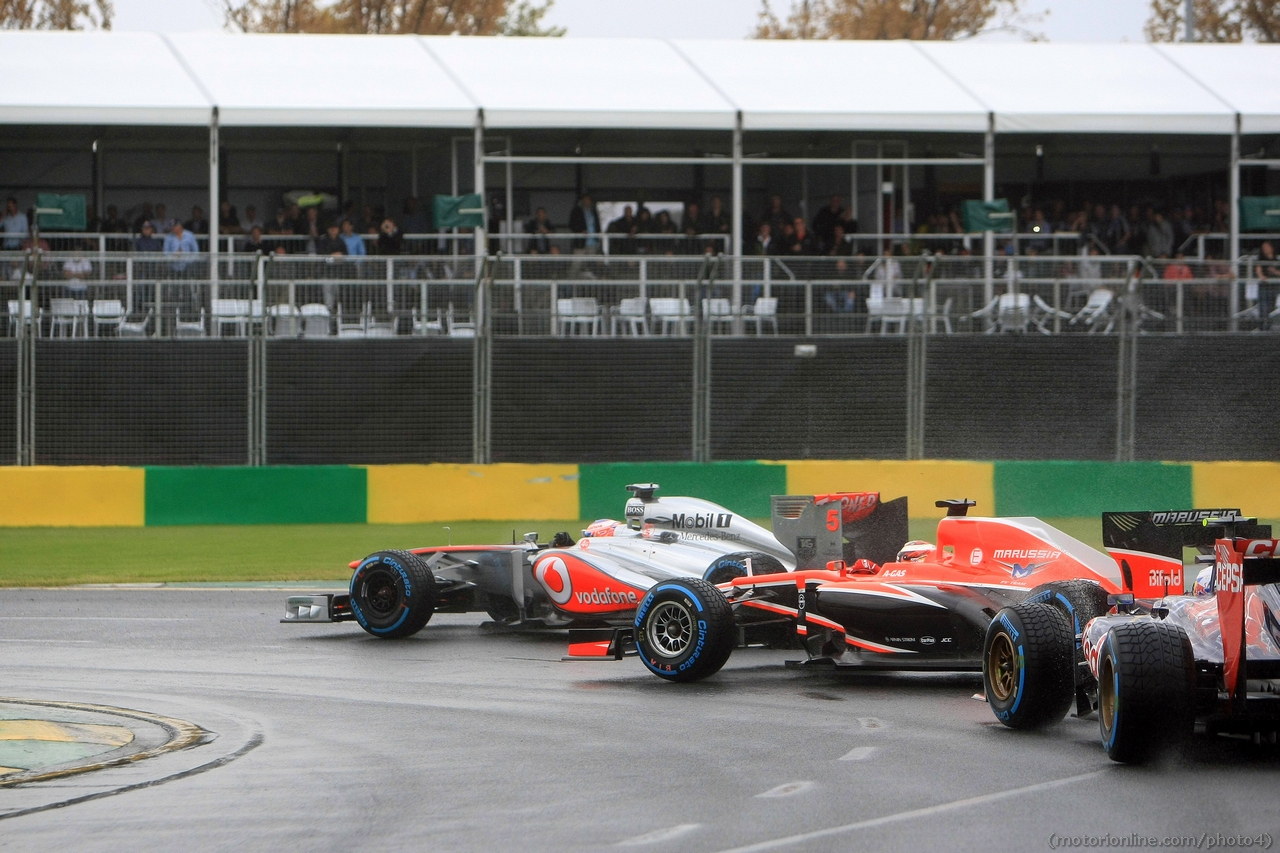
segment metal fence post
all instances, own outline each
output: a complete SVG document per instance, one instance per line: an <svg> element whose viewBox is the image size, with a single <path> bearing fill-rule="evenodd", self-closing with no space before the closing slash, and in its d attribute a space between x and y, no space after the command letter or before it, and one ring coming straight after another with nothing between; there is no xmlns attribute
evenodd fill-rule
<svg viewBox="0 0 1280 853"><path fill-rule="evenodd" d="M35 464L35 371L36 339L39 333L38 271L40 262L40 255L38 230L33 226L34 237L31 250L23 257L23 273L19 288L18 313L17 435L16 462L19 466L30 466ZM26 270L29 259L31 274L29 299L26 283Z"/></svg>
<svg viewBox="0 0 1280 853"><path fill-rule="evenodd" d="M693 397L692 424L692 457L695 462L710 462L710 400L711 357L709 312L710 308L709 300L720 262L720 256L705 255L695 289L694 315L695 325L692 386Z"/></svg>
<svg viewBox="0 0 1280 853"><path fill-rule="evenodd" d="M266 423L267 411L266 388L266 327L267 319L265 295L268 265L271 261L259 252L255 260L258 314L255 316L251 299L248 332L248 464L253 467L267 464L267 445Z"/></svg>
<svg viewBox="0 0 1280 853"><path fill-rule="evenodd" d="M1130 269L1124 293L1120 297L1118 324L1116 446L1116 461L1133 461L1135 456L1137 372L1137 323L1139 318L1138 291L1137 284L1143 270L1130 261Z"/></svg>
<svg viewBox="0 0 1280 853"><path fill-rule="evenodd" d="M907 459L924 459L925 406L927 371L927 323L932 320L932 307L927 318L923 313L917 318L915 307L918 298L923 301L923 293L931 287L934 268L933 257L926 255L919 260L907 297L906 331L908 344L906 374L906 443L905 454ZM921 271L926 275L925 288L921 286Z"/></svg>
<svg viewBox="0 0 1280 853"><path fill-rule="evenodd" d="M478 464L488 464L491 460L490 419L491 415L492 345L492 327L489 299L493 265L493 259L486 255L480 263L476 278L474 299L475 311L475 336L473 342L473 463Z"/></svg>

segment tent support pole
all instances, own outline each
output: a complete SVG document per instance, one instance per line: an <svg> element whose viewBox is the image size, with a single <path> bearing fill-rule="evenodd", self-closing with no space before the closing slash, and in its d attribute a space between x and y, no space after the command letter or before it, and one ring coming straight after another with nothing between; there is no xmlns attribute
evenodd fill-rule
<svg viewBox="0 0 1280 853"><path fill-rule="evenodd" d="M1240 171L1241 117L1238 112L1235 117L1234 128L1231 140L1229 184L1229 251L1232 268L1232 281L1229 298L1229 329L1233 332L1238 331L1239 323L1237 316L1240 309L1239 281L1241 276L1239 268L1240 256ZM1262 315L1265 320L1266 307L1261 307Z"/></svg>
<svg viewBox="0 0 1280 853"><path fill-rule="evenodd" d="M474 230L474 254L478 267L486 255L487 251L486 231L488 220L486 202L484 132L484 124L483 109L477 111L474 133L474 192L480 196L480 205L483 210L482 217L482 225Z"/></svg>
<svg viewBox="0 0 1280 853"><path fill-rule="evenodd" d="M988 202L994 201L995 189L995 120L993 112L988 114L988 124L984 144L984 170L983 201ZM984 234L984 305L989 305L994 296L993 264L994 248L994 233L988 229Z"/></svg>
<svg viewBox="0 0 1280 853"><path fill-rule="evenodd" d="M732 302L735 318L735 332L740 332L741 317L743 269L742 265L743 243L743 182L742 159L743 149L742 112L737 110L732 142L732 224L731 247L733 258L732 274L733 278L732 293Z"/></svg>
<svg viewBox="0 0 1280 853"><path fill-rule="evenodd" d="M209 227L209 253L210 292L209 297L212 301L218 298L218 283L219 279L218 260L219 210L220 212L219 110L215 105L211 113L209 144L209 210L207 216Z"/></svg>

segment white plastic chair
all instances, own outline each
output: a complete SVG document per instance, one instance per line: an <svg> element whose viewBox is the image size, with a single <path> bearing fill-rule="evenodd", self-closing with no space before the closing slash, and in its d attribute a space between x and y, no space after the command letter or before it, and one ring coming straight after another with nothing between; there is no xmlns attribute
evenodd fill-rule
<svg viewBox="0 0 1280 853"><path fill-rule="evenodd" d="M723 327L726 332L732 333L734 319L732 306L730 300L726 298L711 298L703 300L703 316L708 325L708 331L714 334L717 326Z"/></svg>
<svg viewBox="0 0 1280 853"><path fill-rule="evenodd" d="M339 303L337 310L336 326L338 338L362 338L367 336L367 313L360 314L355 322L344 322L342 307ZM370 308L366 302L365 312Z"/></svg>
<svg viewBox="0 0 1280 853"><path fill-rule="evenodd" d="M743 316L744 328L747 323L754 324L756 336L761 335L761 327L763 323L771 324L774 334L778 334L777 315L777 297L758 297L753 304Z"/></svg>
<svg viewBox="0 0 1280 853"><path fill-rule="evenodd" d="M268 307L268 315L270 319L269 332L273 337L297 337L299 329L299 309L291 304L277 304Z"/></svg>
<svg viewBox="0 0 1280 853"><path fill-rule="evenodd" d="M909 308L908 300L902 297L883 297L879 299L873 297L868 299L867 305L868 311L868 331L874 322L879 321L881 334L889 334L891 324L896 334L905 332Z"/></svg>
<svg viewBox="0 0 1280 853"><path fill-rule="evenodd" d="M122 338L146 338L148 335L148 328L154 314L154 310L148 310L148 312L142 321L136 322L123 321L117 325L117 337Z"/></svg>
<svg viewBox="0 0 1280 853"><path fill-rule="evenodd" d="M63 337L76 337L79 329L85 328L87 334L88 301L71 298L51 298L50 303L50 337L57 337L61 331Z"/></svg>
<svg viewBox="0 0 1280 853"><path fill-rule="evenodd" d="M592 297L572 297L557 299L558 334L563 335L571 335L580 333L598 335L601 330L601 319L600 310L596 299Z"/></svg>
<svg viewBox="0 0 1280 853"><path fill-rule="evenodd" d="M306 338L327 337L331 336L331 315L328 307L321 303L310 303L302 305L299 309L299 315L302 325L302 336Z"/></svg>
<svg viewBox="0 0 1280 853"><path fill-rule="evenodd" d="M440 309L436 309L436 316L434 320L427 319L425 311L421 317L416 306L412 311L412 334L417 336L436 335L445 335L443 320Z"/></svg>
<svg viewBox="0 0 1280 853"><path fill-rule="evenodd" d="M1094 333L1100 330L1104 333L1110 333L1113 329L1115 324L1114 305L1114 294L1109 289L1099 288L1091 292L1085 305L1069 322L1073 325L1081 323L1087 326L1089 333Z"/></svg>
<svg viewBox="0 0 1280 853"><path fill-rule="evenodd" d="M366 302L365 311L365 328L367 337L394 337L397 333L397 318L393 317L385 321L374 320L370 302Z"/></svg>
<svg viewBox="0 0 1280 853"><path fill-rule="evenodd" d="M1031 316L1032 322L1040 332L1047 335L1052 333L1047 324L1056 317L1062 319L1071 319L1072 314L1055 308L1044 301L1037 293L1032 297L1035 310Z"/></svg>
<svg viewBox="0 0 1280 853"><path fill-rule="evenodd" d="M617 335L620 327L628 331L634 336L647 335L649 330L646 314L647 308L647 299L643 297L623 298L612 314L610 334Z"/></svg>
<svg viewBox="0 0 1280 853"><path fill-rule="evenodd" d="M462 338L474 338L476 335L476 327L474 322L470 321L459 321L455 320L455 310L453 304L449 303L446 310L445 319L446 332L449 337Z"/></svg>
<svg viewBox="0 0 1280 853"><path fill-rule="evenodd" d="M174 338L196 338L205 336L205 323L206 317L205 308L201 307L199 321L181 321L179 310L175 308L175 321L173 332Z"/></svg>
<svg viewBox="0 0 1280 853"><path fill-rule="evenodd" d="M95 337L99 335L104 328L112 328L118 332L119 326L125 321L125 312L123 304L120 300L95 300L92 305L92 317Z"/></svg>
<svg viewBox="0 0 1280 853"><path fill-rule="evenodd" d="M12 337L16 335L18 325L19 305L19 300L8 300L8 320L9 336ZM23 304L22 312L28 326L32 326L32 311L33 307L32 302L28 301ZM37 336L39 333L39 324L34 326Z"/></svg>
<svg viewBox="0 0 1280 853"><path fill-rule="evenodd" d="M686 335L686 327L691 331L696 318L692 314L688 299L672 298L652 298L649 303L653 320L655 333L667 335L673 327L678 335Z"/></svg>
<svg viewBox="0 0 1280 853"><path fill-rule="evenodd" d="M224 326L230 325L234 327L236 336L245 337L250 317L250 300L244 299L214 299L211 303L211 314L213 322L213 331L216 336L221 337Z"/></svg>

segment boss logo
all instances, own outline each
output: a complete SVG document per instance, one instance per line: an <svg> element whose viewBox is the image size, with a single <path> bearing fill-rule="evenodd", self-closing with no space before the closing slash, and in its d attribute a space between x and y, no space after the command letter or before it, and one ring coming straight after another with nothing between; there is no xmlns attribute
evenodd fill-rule
<svg viewBox="0 0 1280 853"><path fill-rule="evenodd" d="M628 503L625 509L625 516L629 518L638 517L643 517L645 513L645 508L643 503L637 502L636 504Z"/></svg>

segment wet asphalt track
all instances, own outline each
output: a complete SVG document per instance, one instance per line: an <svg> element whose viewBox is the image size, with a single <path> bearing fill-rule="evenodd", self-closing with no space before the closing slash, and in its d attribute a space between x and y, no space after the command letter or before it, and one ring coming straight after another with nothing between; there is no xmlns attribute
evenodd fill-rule
<svg viewBox="0 0 1280 853"><path fill-rule="evenodd" d="M1188 763L1152 769L1112 766L1098 744L1096 722L1069 719L1046 734L1026 735L1001 728L973 695L981 686L977 675L828 675L783 669L790 652L739 650L719 676L695 686L666 685L635 662L563 663L564 637L483 633L480 614L440 616L411 641L389 642L369 638L353 625L279 625L285 593L274 590L0 590L0 696L115 705L190 720L219 735L213 743L149 762L16 789L0 789L0 849L17 851L330 850L500 851L943 850L1046 850L1058 835L1280 835L1280 752L1227 742L1200 746ZM94 792L98 799L55 807ZM16 809L44 809L6 818Z"/></svg>

